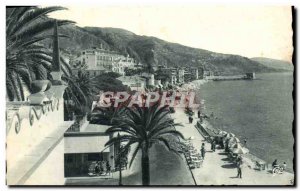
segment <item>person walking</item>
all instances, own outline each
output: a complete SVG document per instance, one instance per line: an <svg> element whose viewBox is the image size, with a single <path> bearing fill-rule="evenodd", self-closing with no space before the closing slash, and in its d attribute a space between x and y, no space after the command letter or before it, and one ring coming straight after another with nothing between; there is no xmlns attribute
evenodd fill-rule
<svg viewBox="0 0 300 191"><path fill-rule="evenodd" d="M238 175L237 173L237 178L242 178L242 171L241 167L242 163L243 162L239 161L237 163L237 171Z"/></svg>
<svg viewBox="0 0 300 191"><path fill-rule="evenodd" d="M216 143L214 139L211 144L211 149L214 153L215 151L215 149Z"/></svg>
<svg viewBox="0 0 300 191"><path fill-rule="evenodd" d="M200 110L199 109L198 111L197 115L198 113L198 117L200 120L201 114Z"/></svg>
<svg viewBox="0 0 300 191"><path fill-rule="evenodd" d="M203 143L202 142L201 151L201 155L203 159L205 158L205 154L206 152L205 148L205 144Z"/></svg>
<svg viewBox="0 0 300 191"><path fill-rule="evenodd" d="M193 117L191 116L189 116L189 123L193 123Z"/></svg>

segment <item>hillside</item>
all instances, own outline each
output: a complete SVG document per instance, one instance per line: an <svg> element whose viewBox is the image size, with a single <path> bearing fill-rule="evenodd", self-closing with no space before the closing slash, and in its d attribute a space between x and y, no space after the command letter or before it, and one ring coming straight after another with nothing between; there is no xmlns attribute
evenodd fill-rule
<svg viewBox="0 0 300 191"><path fill-rule="evenodd" d="M293 63L291 63L287 61L273 59L261 57L255 57L250 59L258 62L264 65L265 66L272 68L285 70L289 71L293 71L294 69Z"/></svg>
<svg viewBox="0 0 300 191"><path fill-rule="evenodd" d="M242 56L217 53L202 49L198 49L185 46L175 43L171 43L154 37L140 36L124 29L110 28L86 27L82 28L75 26L64 26L60 28L60 33L70 36L70 39L65 38L61 40L61 47L74 54L78 53L83 49L102 44L107 49L116 50L125 55L129 54L129 55L145 65L157 66L158 65L167 65L168 67L175 66L190 66L203 67L208 70L217 71L222 74L228 75L229 74L239 74L247 72L272 72L281 71L280 69L270 68L255 61Z"/></svg>

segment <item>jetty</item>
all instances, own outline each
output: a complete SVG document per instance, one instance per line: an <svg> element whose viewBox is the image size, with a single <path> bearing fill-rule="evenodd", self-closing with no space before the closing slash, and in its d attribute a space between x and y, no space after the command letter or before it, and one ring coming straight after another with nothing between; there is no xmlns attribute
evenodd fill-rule
<svg viewBox="0 0 300 191"><path fill-rule="evenodd" d="M256 79L255 74L256 73L246 73L245 75L241 75L225 76L206 76L205 79L207 80L218 81L233 80L254 80Z"/></svg>

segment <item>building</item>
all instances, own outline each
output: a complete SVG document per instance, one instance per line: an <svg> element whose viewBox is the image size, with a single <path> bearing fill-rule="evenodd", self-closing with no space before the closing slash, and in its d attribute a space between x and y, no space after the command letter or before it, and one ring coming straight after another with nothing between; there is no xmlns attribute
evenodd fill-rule
<svg viewBox="0 0 300 191"><path fill-rule="evenodd" d="M112 168L114 170L115 162L114 147L104 147L105 143L110 139L110 136L105 134L105 132L110 126L107 125L91 124L88 121L84 120L83 124L78 127L80 128L69 128L67 132L65 132L64 137L64 173L66 178L70 177L74 177L86 176L93 173L93 169L90 169L96 161L108 161Z"/></svg>
<svg viewBox="0 0 300 191"><path fill-rule="evenodd" d="M27 96L27 100L20 102L11 101L6 103L6 169L6 181L7 185L64 185L69 175L76 172L76 168L82 165L94 160L100 159L109 161L113 169L114 167L115 150L111 147L105 148L104 145L113 135L107 135L104 133L109 126L105 126L89 124L85 117L78 123L73 120L69 121L64 121L64 92L67 87L61 79L62 74L60 62L57 23L54 28L53 51L53 64L51 73L53 81L45 80L36 80L32 82L33 92Z"/></svg>
<svg viewBox="0 0 300 191"><path fill-rule="evenodd" d="M178 69L177 72L177 77L178 75L177 82L181 84L185 82L184 75L185 77L185 71L182 67L182 69Z"/></svg>
<svg viewBox="0 0 300 191"><path fill-rule="evenodd" d="M114 51L106 50L102 48L92 47L94 48L87 49L82 51L80 56L72 59L72 64L75 74L78 69L83 68L90 76L94 76L99 75L106 72L115 72L121 74L119 75L123 75L125 74L124 70L126 69L124 68L133 68L135 67L135 63L134 59L129 57L129 56L126 57Z"/></svg>
<svg viewBox="0 0 300 191"><path fill-rule="evenodd" d="M245 78L248 79L252 79L250 80L255 79L256 79L254 71L253 73L246 73L246 74Z"/></svg>
<svg viewBox="0 0 300 191"><path fill-rule="evenodd" d="M27 101L21 102L8 102L6 112L7 116L6 123L6 141L7 173L6 180L8 185L64 185L64 133L75 121L64 121L64 104L63 96L66 86L61 80L62 71L60 70L57 25L54 28L53 53L53 65L51 74L54 81L42 80L33 81L31 85L35 87L35 91L27 97Z"/></svg>
<svg viewBox="0 0 300 191"><path fill-rule="evenodd" d="M171 68L160 68L160 72L161 70L163 74L170 76L169 83L172 84L172 85L177 83L178 76L177 73L177 69L173 67L169 67Z"/></svg>
<svg viewBox="0 0 300 191"><path fill-rule="evenodd" d="M141 76L136 75L134 76L122 76L118 78L117 79L121 81L123 85L124 85L128 86L131 90L136 91L145 91L146 86L147 84L147 82L146 78L141 77Z"/></svg>

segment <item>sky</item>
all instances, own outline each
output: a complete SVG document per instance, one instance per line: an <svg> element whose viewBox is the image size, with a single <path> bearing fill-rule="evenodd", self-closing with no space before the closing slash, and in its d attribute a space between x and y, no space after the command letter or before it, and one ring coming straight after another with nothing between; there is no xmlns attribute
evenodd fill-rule
<svg viewBox="0 0 300 191"><path fill-rule="evenodd" d="M221 53L242 55L250 58L255 57L265 57L282 60L291 61L293 52L292 39L292 15L290 6L267 6L257 5L247 6L243 5L237 6L232 6L228 5L224 6L202 5L197 4L177 5L123 5L69 6L67 10L53 13L49 16L60 19L67 19L75 21L77 25L82 27L87 26L122 28L131 31L138 35L154 36L167 41L177 43L195 48L199 48Z"/></svg>

